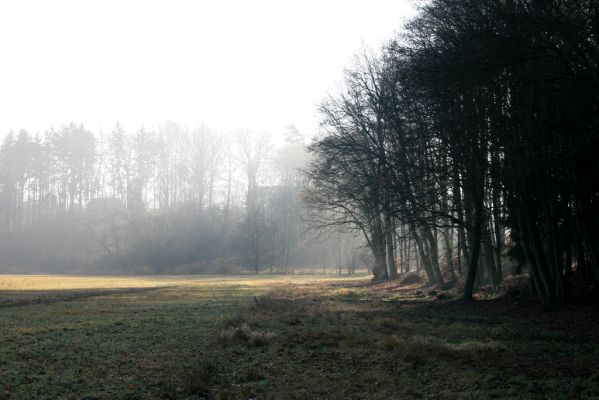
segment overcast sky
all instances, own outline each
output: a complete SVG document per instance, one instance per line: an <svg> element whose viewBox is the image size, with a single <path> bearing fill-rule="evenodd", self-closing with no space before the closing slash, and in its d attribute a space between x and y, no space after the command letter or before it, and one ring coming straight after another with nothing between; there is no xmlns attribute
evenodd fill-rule
<svg viewBox="0 0 599 400"><path fill-rule="evenodd" d="M169 118L187 126L205 124L223 130L242 128L268 131L275 136L292 122L306 135L312 136L317 126L316 104L339 82L342 71L362 45L377 48L399 28L404 18L413 12L409 0L241 0L187 1L181 0L47 1L1 0L0 5L0 136L12 129L24 128L33 133L71 121L82 122L93 131L110 131L117 120L129 131L143 125L151 127Z"/></svg>

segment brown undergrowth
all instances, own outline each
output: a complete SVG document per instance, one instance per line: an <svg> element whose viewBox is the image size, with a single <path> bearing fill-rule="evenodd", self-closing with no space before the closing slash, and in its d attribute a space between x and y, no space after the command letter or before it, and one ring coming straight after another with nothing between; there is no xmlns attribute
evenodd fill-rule
<svg viewBox="0 0 599 400"><path fill-rule="evenodd" d="M451 296L439 298L439 292L432 293L418 283L399 285L392 283L376 284L365 280L348 283L328 282L324 284L280 289L255 299L251 307L221 324L195 369L189 372L185 389L188 397L224 399L396 399L426 398L445 399L465 398L472 399L599 398L599 325L592 308L568 310L547 315L534 303L523 305L516 304L508 297L465 303Z"/></svg>

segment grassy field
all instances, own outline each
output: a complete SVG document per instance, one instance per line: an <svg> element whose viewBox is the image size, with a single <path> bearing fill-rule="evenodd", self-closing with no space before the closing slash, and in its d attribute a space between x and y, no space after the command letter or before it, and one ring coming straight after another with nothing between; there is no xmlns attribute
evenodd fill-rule
<svg viewBox="0 0 599 400"><path fill-rule="evenodd" d="M205 351L208 340L217 325L251 303L255 297L275 288L291 286L291 279L274 277L257 278L131 277L12 276L2 275L0 279L0 398L26 399L31 398L157 398L184 397L182 386L190 370ZM293 284L303 284L318 279L294 277Z"/></svg>
<svg viewBox="0 0 599 400"><path fill-rule="evenodd" d="M358 280L333 280L329 277L141 277L0 276L0 398L27 399L143 399L147 398L286 399L386 399L391 398L478 399L497 398L546 399L599 398L599 346L596 304L576 313L542 314L534 304L516 307L504 302L479 302L471 306L447 299L440 301L425 294L414 296L414 288L383 287Z"/></svg>

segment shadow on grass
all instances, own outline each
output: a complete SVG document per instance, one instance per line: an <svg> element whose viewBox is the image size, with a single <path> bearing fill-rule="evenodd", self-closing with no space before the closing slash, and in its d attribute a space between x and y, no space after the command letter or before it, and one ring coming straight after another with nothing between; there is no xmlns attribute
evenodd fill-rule
<svg viewBox="0 0 599 400"><path fill-rule="evenodd" d="M85 289L72 289L53 291L23 290L19 291L0 291L0 308L9 308L37 304L47 304L72 301L87 298L120 294L130 294L143 293L166 288L164 287L134 288L97 289L93 288Z"/></svg>
<svg viewBox="0 0 599 400"><path fill-rule="evenodd" d="M333 399L364 398L376 399L397 398L467 398L476 399L499 398L599 398L599 341L595 335L576 335L578 330L563 327L574 322L582 325L579 330L597 332L598 323L588 319L588 315L553 314L549 318L533 305L525 311L504 302L486 302L438 301L427 299L396 299L392 301L371 291L352 284L350 289L336 287L278 291L256 299L247 311L221 324L210 343L211 358L219 360L219 369L209 369L211 376L207 379L204 367L196 379L202 382L200 395L212 398L325 398ZM252 368L260 371L259 378L247 380ZM193 372L188 381L194 382Z"/></svg>

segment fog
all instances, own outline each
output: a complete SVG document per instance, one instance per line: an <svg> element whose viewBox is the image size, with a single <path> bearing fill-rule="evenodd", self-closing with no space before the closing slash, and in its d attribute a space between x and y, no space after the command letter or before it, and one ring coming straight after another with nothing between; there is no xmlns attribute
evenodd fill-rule
<svg viewBox="0 0 599 400"><path fill-rule="evenodd" d="M0 137L12 130L24 129L36 133L71 122L82 123L95 132L109 133L117 120L129 132L142 126L153 127L169 119L190 127L204 124L223 130L248 129L269 131L279 143L286 125L292 123L308 136L314 135L318 127L316 105L333 88L356 51L363 45L379 47L412 11L407 1L380 0L369 2L335 0L326 2L310 1L279 2L270 0L246 2L239 0L215 1L104 1L100 3L62 0L50 2L31 0L0 3L0 51L4 61L0 66Z"/></svg>
<svg viewBox="0 0 599 400"><path fill-rule="evenodd" d="M308 160L306 146L318 133L317 104L336 86L342 71L360 47L380 46L413 10L409 3L383 0L372 3L334 1L323 4L315 1L284 3L269 1L248 2L141 1L115 2L39 1L7 2L0 4L0 50L5 61L0 66L0 139L0 273L195 273L345 271L368 267L369 256L356 232L333 229L317 231L309 228L300 194L305 183L301 172Z"/></svg>
<svg viewBox="0 0 599 400"><path fill-rule="evenodd" d="M599 398L599 58L599 0L251 0L24 0L0 2L0 399L354 399L487 398Z"/></svg>
<svg viewBox="0 0 599 400"><path fill-rule="evenodd" d="M0 149L0 229L2 237L0 256L2 272L170 274L211 273L280 273L341 271L347 273L359 266L366 266L368 257L359 238L347 231L333 230L316 232L307 225L301 195L304 182L302 171L308 160L305 136L292 124L286 128L282 145L276 148L269 133L244 130L222 133L205 126L186 128L170 120L152 129L142 128L128 133L117 123L109 134L96 134L81 124L69 124L34 137L23 130L16 134L8 133Z"/></svg>

